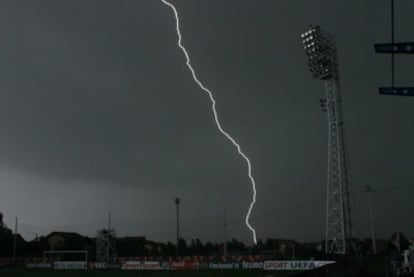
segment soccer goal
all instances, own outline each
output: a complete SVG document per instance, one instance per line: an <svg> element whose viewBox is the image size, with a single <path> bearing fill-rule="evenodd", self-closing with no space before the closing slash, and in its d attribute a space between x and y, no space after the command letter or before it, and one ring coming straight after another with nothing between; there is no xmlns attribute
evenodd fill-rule
<svg viewBox="0 0 414 277"><path fill-rule="evenodd" d="M88 250L69 250L63 251L53 250L43 251L43 261L50 261L53 265L53 269L81 269L88 270Z"/></svg>

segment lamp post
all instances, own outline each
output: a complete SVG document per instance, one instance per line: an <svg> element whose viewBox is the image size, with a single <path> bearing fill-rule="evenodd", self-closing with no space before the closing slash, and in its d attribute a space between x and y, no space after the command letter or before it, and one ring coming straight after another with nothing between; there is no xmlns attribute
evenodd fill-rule
<svg viewBox="0 0 414 277"><path fill-rule="evenodd" d="M367 193L368 203L370 223L370 228L372 243L373 253L375 256L376 252L376 245L374 229L373 210L372 206L371 193L372 191L369 185L364 187L364 192Z"/></svg>
<svg viewBox="0 0 414 277"><path fill-rule="evenodd" d="M13 250L13 261L17 260L16 259L17 243L17 239L18 223L18 219L16 216L15 223L14 235Z"/></svg>
<svg viewBox="0 0 414 277"><path fill-rule="evenodd" d="M179 240L180 236L179 233L180 229L179 222L179 206L181 202L181 199L179 198L175 198L176 210L176 233L177 253L179 253Z"/></svg>
<svg viewBox="0 0 414 277"><path fill-rule="evenodd" d="M226 258L227 256L227 209L224 209L224 236L223 253Z"/></svg>

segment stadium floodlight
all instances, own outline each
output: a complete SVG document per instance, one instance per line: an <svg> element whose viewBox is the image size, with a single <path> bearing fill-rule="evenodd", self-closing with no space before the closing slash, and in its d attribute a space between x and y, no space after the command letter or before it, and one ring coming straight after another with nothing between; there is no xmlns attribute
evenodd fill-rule
<svg viewBox="0 0 414 277"><path fill-rule="evenodd" d="M332 40L326 36L322 33L319 26L312 26L310 30L306 32L301 35L302 41L307 59L309 68L312 74L313 78L323 80L334 77L336 64L335 61L335 46Z"/></svg>
<svg viewBox="0 0 414 277"><path fill-rule="evenodd" d="M352 224L348 174L347 163L347 150L345 146L345 137L344 133L340 93L339 88L338 72L336 58L336 46L333 37L327 33L322 31L319 26L311 26L310 30L307 31L301 35L303 45L307 59L307 63L314 79L321 80L325 82L325 99L320 100L320 105L323 111L327 113L328 133L328 161L327 196L326 228L325 249L326 253L333 254L345 254L350 251L352 246L347 242L352 242Z"/></svg>

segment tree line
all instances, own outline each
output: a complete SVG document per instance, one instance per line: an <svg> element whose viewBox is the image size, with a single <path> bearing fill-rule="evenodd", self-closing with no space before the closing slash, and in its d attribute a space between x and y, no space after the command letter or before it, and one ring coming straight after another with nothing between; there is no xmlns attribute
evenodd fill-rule
<svg viewBox="0 0 414 277"><path fill-rule="evenodd" d="M124 237L115 239L116 250L119 257L154 256L202 256L223 255L224 251L224 242L203 242L197 238L188 240L180 239L177 247L176 243L168 242L157 242L148 240L144 237ZM11 257L13 254L14 242L16 238L16 253L18 257L40 257L47 250L88 250L91 259L94 258L96 251L96 239L83 236L73 233L60 233L63 239L56 243L52 242L49 236L42 236L30 241L26 241L19 235L15 236L12 231L0 222L0 257ZM323 241L312 243L300 243L293 240L275 239L258 240L257 245L251 246L247 245L243 242L234 238L226 242L226 248L228 255L270 255L277 258L284 259L307 257L319 258L324 256L324 245ZM372 251L372 241L369 239L355 240L358 253L362 255L369 255ZM378 251L385 251L392 246L393 238L388 241L382 240L377 240L377 247ZM407 239L401 234L401 240L406 243Z"/></svg>

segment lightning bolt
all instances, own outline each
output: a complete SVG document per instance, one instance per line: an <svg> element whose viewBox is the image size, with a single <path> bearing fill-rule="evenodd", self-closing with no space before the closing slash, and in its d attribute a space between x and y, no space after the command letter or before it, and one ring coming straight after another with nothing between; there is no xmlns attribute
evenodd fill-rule
<svg viewBox="0 0 414 277"><path fill-rule="evenodd" d="M202 84L197 77L196 73L191 64L191 61L188 53L186 49L182 44L182 37L180 29L180 22L179 18L178 13L174 5L165 0L161 0L164 4L170 7L173 11L175 16L176 24L176 30L178 37L178 45L184 54L186 59L186 64L191 73L194 80L203 91L208 94L209 97L212 104L212 109L217 127L222 134L237 148L238 152L242 158L246 161L248 168L248 176L251 182L252 186L253 193L252 200L249 207L248 211L246 215L245 222L247 226L252 233L254 243L257 244L256 232L249 222L250 216L253 208L256 202L256 184L254 179L252 175L252 168L251 163L249 159L244 153L241 149L240 145L235 141L232 136L223 129L219 120L217 111L216 110L216 101L211 91Z"/></svg>

